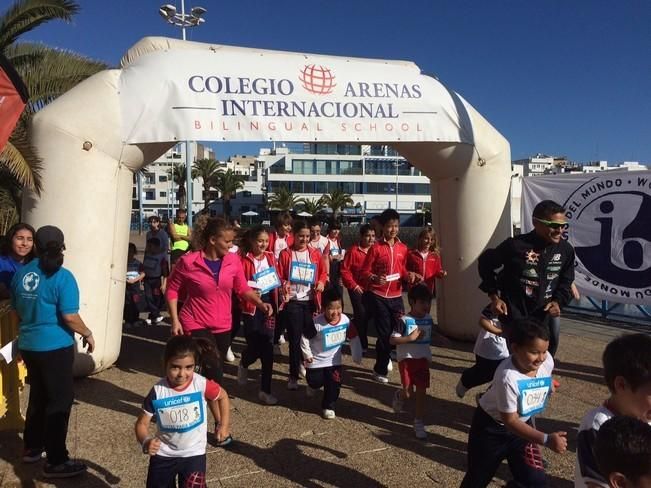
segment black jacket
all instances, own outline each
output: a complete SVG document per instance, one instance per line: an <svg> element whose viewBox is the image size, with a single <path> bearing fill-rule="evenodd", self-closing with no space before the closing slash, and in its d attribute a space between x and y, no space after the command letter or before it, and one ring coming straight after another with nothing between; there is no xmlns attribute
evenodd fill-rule
<svg viewBox="0 0 651 488"><path fill-rule="evenodd" d="M571 284L574 280L574 267L575 255L573 247L563 239L557 244L549 244L533 232L507 239L494 249L487 249L480 255L478 263L481 280L480 289L487 293L498 293L508 308L507 321L523 317L534 316L540 319L545 318L544 306L551 301L557 301L561 308L572 300Z"/></svg>

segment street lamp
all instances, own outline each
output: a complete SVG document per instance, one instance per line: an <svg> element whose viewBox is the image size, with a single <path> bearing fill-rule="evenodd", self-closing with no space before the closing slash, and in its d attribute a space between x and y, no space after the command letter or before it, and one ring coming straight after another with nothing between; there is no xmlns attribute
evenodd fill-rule
<svg viewBox="0 0 651 488"><path fill-rule="evenodd" d="M182 33L182 39L186 41L186 28L197 27L206 21L201 17L207 11L204 7L196 6L191 8L190 13L186 14L184 0L181 0L181 13L178 13L176 6L169 4L162 5L159 9L159 13L166 22L177 27L181 27ZM192 225L193 209L193 193L192 188L193 184L192 175L192 159L190 153L190 141L186 141L186 190L187 210L189 218L189 224Z"/></svg>

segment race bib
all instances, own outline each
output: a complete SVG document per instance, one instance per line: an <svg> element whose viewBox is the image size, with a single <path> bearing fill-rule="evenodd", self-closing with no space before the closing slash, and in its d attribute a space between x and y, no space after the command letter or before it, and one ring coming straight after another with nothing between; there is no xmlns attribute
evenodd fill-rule
<svg viewBox="0 0 651 488"><path fill-rule="evenodd" d="M292 261L290 268L290 281L296 283L307 285L311 285L314 284L316 275L316 265L312 263L307 263Z"/></svg>
<svg viewBox="0 0 651 488"><path fill-rule="evenodd" d="M281 286L280 281L275 269L272 267L270 267L253 275L253 279L256 283L256 288L260 290L261 294L265 294L272 290Z"/></svg>
<svg viewBox="0 0 651 488"><path fill-rule="evenodd" d="M433 322L431 318L427 318L419 319L410 318L405 320L405 331L404 336L409 336L417 327L424 331L423 337L422 337L413 343L418 344L430 344L431 341Z"/></svg>
<svg viewBox="0 0 651 488"><path fill-rule="evenodd" d="M398 273L394 273L394 274L387 275L385 278L387 282L390 282L399 280L401 277L402 276Z"/></svg>
<svg viewBox="0 0 651 488"><path fill-rule="evenodd" d="M535 378L519 380L517 384L519 392L518 401L518 412L520 416L530 416L541 412L545 409L551 386L552 381L551 377L544 377L540 378Z"/></svg>
<svg viewBox="0 0 651 488"><path fill-rule="evenodd" d="M178 433L187 432L197 427L203 423L204 419L203 397L201 391L188 394L165 398L157 399L152 402L157 418L157 422L161 431L165 432Z"/></svg>
<svg viewBox="0 0 651 488"><path fill-rule="evenodd" d="M337 248L331 248L330 251L330 255L333 256L337 256L341 255L341 250Z"/></svg>
<svg viewBox="0 0 651 488"><path fill-rule="evenodd" d="M341 325L327 328L322 330L323 342L323 350L326 351L340 346L346 341L347 333L348 323Z"/></svg>
<svg viewBox="0 0 651 488"><path fill-rule="evenodd" d="M126 275L127 280L137 279L140 274L138 271L128 271Z"/></svg>

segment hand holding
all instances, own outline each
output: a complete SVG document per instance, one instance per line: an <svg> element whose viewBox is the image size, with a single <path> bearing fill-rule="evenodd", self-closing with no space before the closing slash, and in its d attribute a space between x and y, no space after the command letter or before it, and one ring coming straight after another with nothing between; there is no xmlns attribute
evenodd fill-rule
<svg viewBox="0 0 651 488"><path fill-rule="evenodd" d="M567 433L562 431L558 431L560 432L555 432L549 435L547 444L549 448L558 453L564 453L567 449L567 439L566 437Z"/></svg>

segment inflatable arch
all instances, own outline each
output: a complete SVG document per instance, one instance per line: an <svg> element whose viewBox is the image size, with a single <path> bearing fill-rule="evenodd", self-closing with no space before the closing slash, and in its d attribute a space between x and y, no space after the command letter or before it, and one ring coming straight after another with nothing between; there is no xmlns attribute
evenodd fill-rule
<svg viewBox="0 0 651 488"><path fill-rule="evenodd" d="M475 337L478 312L487 301L477 288L476 258L485 247L493 245L510 234L510 149L507 141L466 101L410 62L361 59L262 50L180 41L166 38L144 38L131 48L122 60L122 68L98 73L57 99L34 117L33 142L44 161L42 196L25 195L24 219L35 227L47 224L60 225L66 236L66 264L74 273L81 287L81 314L96 336L97 348L93 355L78 354L74 373L85 376L113 365L119 355L133 172L158 158L179 140L247 141L274 140L304 142L375 143L390 144L432 180L433 223L441 238L442 257L449 274L439 291L438 320L443 332L457 338Z"/></svg>

